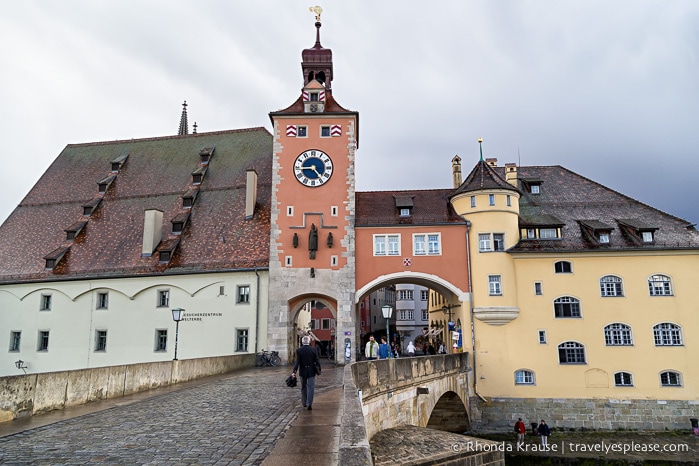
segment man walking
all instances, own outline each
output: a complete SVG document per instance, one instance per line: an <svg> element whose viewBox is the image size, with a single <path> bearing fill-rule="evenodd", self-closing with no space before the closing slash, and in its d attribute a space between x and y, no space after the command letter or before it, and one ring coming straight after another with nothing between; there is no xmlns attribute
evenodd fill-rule
<svg viewBox="0 0 699 466"><path fill-rule="evenodd" d="M374 336L370 336L369 340L366 345L365 350L365 356L367 360L375 360L378 356L379 344L375 341Z"/></svg>
<svg viewBox="0 0 699 466"><path fill-rule="evenodd" d="M301 390L301 396L303 407L307 407L309 411L312 410L312 406L314 394L315 377L316 373L315 369L317 364L319 368L320 363L317 351L310 346L311 336L302 336L302 346L297 349L296 360L292 374L295 378L298 369L302 381Z"/></svg>
<svg viewBox="0 0 699 466"><path fill-rule="evenodd" d="M517 434L517 444L521 446L524 442L524 438L526 433L526 427L520 416L515 424L514 429Z"/></svg>

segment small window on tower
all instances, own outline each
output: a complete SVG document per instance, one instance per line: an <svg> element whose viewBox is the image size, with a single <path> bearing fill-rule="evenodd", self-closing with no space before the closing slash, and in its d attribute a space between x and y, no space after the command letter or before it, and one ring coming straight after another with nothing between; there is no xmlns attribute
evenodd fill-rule
<svg viewBox="0 0 699 466"><path fill-rule="evenodd" d="M312 101L317 102L319 99L319 94L316 92L311 92L309 95L309 100Z"/></svg>
<svg viewBox="0 0 699 466"><path fill-rule="evenodd" d="M307 137L307 127L305 126L298 126L297 129L297 137Z"/></svg>
<svg viewBox="0 0 699 466"><path fill-rule="evenodd" d="M321 137L331 137L330 126L321 126Z"/></svg>

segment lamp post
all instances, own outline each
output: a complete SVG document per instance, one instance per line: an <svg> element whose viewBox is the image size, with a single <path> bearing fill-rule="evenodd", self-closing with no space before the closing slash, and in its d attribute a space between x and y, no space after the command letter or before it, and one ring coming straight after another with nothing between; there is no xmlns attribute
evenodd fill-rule
<svg viewBox="0 0 699 466"><path fill-rule="evenodd" d="M382 313L384 318L386 322L386 328L387 342L390 349L390 338L389 319L390 319L392 315L393 309L390 305L385 305L380 309L382 309Z"/></svg>
<svg viewBox="0 0 699 466"><path fill-rule="evenodd" d="M181 308L172 308L172 315L173 319L176 323L176 336L175 340L174 359L172 360L178 360L177 355L178 338L179 328L179 322L182 320L185 310Z"/></svg>

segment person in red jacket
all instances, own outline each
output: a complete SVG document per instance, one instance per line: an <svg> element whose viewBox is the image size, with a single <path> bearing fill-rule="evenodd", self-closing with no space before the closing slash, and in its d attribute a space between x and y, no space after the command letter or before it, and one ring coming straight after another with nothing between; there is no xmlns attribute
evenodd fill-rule
<svg viewBox="0 0 699 466"><path fill-rule="evenodd" d="M520 416L515 424L514 429L517 434L517 444L520 445L524 443L524 439L526 432L526 427Z"/></svg>

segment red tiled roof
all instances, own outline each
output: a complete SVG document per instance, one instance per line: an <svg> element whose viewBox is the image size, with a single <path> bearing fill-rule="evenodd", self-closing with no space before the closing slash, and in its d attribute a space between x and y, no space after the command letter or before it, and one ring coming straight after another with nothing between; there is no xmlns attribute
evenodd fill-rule
<svg viewBox="0 0 699 466"><path fill-rule="evenodd" d="M69 145L65 148L0 228L0 283L112 276L144 275L156 273L182 273L259 267L268 268L270 224L272 137L264 127L181 136ZM156 253L149 257L141 257L144 217L145 210L157 209L163 212L162 238L165 243L171 235L171 220L183 212L181 195L191 188L192 173L200 162L200 149L215 146L215 152L174 256L168 264L160 264ZM65 230L86 219L88 223L53 271L45 270L45 255L65 246ZM111 161L130 154L91 216L83 217L83 207L97 198L98 182L111 173ZM245 221L245 188L247 168L254 168L258 175L258 195L255 217Z"/></svg>
<svg viewBox="0 0 699 466"><path fill-rule="evenodd" d="M448 199L451 189L436 189L432 190L388 191L356 192L356 214L355 223L356 227L369 226L402 225L430 225L450 223L462 223L463 221L454 211ZM407 198L411 198L413 203L410 217L401 217L396 202L396 198L402 202Z"/></svg>

